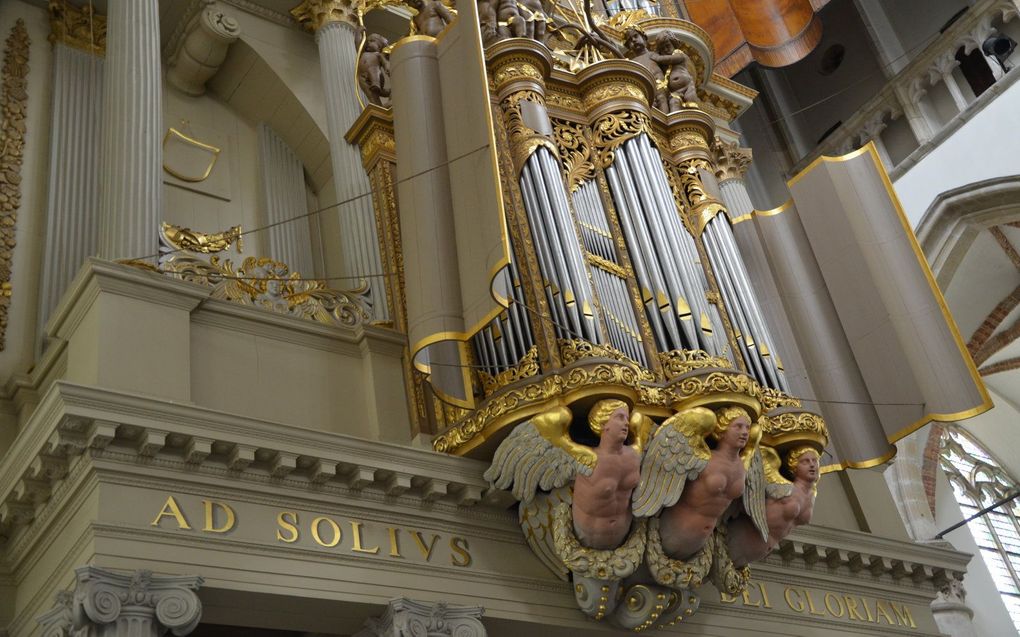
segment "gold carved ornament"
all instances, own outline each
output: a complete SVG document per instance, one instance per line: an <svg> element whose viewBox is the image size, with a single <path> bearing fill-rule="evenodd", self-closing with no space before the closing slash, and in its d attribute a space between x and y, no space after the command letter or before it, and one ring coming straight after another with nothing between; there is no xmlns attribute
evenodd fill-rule
<svg viewBox="0 0 1020 637"><path fill-rule="evenodd" d="M713 356L702 350L673 350L666 352L659 352L658 357L666 379L673 379L696 369L713 368L732 369L732 363L726 358Z"/></svg>
<svg viewBox="0 0 1020 637"><path fill-rule="evenodd" d="M571 193L575 192L584 183L595 178L595 167L592 155L592 147L584 125L557 119L552 119L554 139L558 148L568 187Z"/></svg>
<svg viewBox="0 0 1020 637"><path fill-rule="evenodd" d="M584 96L584 105L588 112L605 103L621 99L633 99L645 103L647 99L645 92L638 86L629 82L618 81L614 82L602 84L585 93Z"/></svg>
<svg viewBox="0 0 1020 637"><path fill-rule="evenodd" d="M825 420L819 415L811 412L795 411L788 411L783 413L766 415L763 419L763 441L772 447L789 446L796 444L805 444L813 447L820 453L828 443L829 437Z"/></svg>
<svg viewBox="0 0 1020 637"><path fill-rule="evenodd" d="M592 127L593 142L598 154L598 164L600 168L606 168L613 164L615 150L625 142L643 133L651 135L651 129L648 117L642 113L634 111L628 111L620 113L612 113L598 120Z"/></svg>
<svg viewBox="0 0 1020 637"><path fill-rule="evenodd" d="M51 32L48 39L52 43L61 43L94 54L105 54L107 27L106 16L96 14L91 2L85 3L79 8L67 0L49 0L48 6L50 15Z"/></svg>
<svg viewBox="0 0 1020 637"><path fill-rule="evenodd" d="M239 268L235 269L231 261L212 256L208 261L188 255L176 255L160 264L163 272L191 282L214 287L210 297L253 306L325 324L350 327L371 322L371 313L361 296L362 290L341 291L328 288L321 281L301 278L299 273L290 271L287 265L266 257L247 257Z"/></svg>
<svg viewBox="0 0 1020 637"><path fill-rule="evenodd" d="M0 97L0 197L0 352L5 348L5 336L12 293L13 250L16 244L16 229L17 213L21 203L21 170L23 162L24 140L26 130L28 58L30 42L24 20L18 19L12 28L5 47L2 71L2 93Z"/></svg>
<svg viewBox="0 0 1020 637"><path fill-rule="evenodd" d="M619 581L633 574L642 563L646 544L646 519L634 519L628 536L621 546L615 549L604 550L592 549L582 545L575 535L570 503L562 502L555 507L552 516L552 527L556 554L575 577L585 577L605 581Z"/></svg>
<svg viewBox="0 0 1020 637"><path fill-rule="evenodd" d="M356 27L360 25L359 13L360 3L356 0L305 0L291 10L289 14L307 30L314 33L330 23L341 22Z"/></svg>
<svg viewBox="0 0 1020 637"><path fill-rule="evenodd" d="M683 195L690 204L689 214L691 226L695 229L695 236L700 236L711 220L721 213L726 214L726 209L723 204L707 193L699 174L700 169L712 170L707 161L698 159L684 164L679 168L680 184Z"/></svg>
<svg viewBox="0 0 1020 637"><path fill-rule="evenodd" d="M228 249L236 241L238 253L243 251L241 225L234 226L227 230L216 233L206 234L184 227L178 226L163 222L161 226L161 232L167 243L177 250L207 254L220 252Z"/></svg>
<svg viewBox="0 0 1020 637"><path fill-rule="evenodd" d="M558 149L550 139L526 125L521 112L521 102L527 101L539 104L545 104L542 95L535 90L522 90L511 94L501 102L505 119L512 160L518 172L522 170L529 157L540 147L545 147L552 153L554 157L558 157Z"/></svg>
<svg viewBox="0 0 1020 637"><path fill-rule="evenodd" d="M183 133L175 128L170 127L165 134L162 143L164 160L162 166L167 173L180 180L190 183L198 183L207 179L211 174L221 152L220 148L200 141ZM172 151L175 147L190 152L198 151L207 155L206 164L201 170L191 174L186 173L179 167L173 167Z"/></svg>
<svg viewBox="0 0 1020 637"><path fill-rule="evenodd" d="M493 75L494 84L497 89L509 82L521 79L527 79L534 80L539 82L543 82L543 75L536 65L529 62L520 62L503 65L499 67Z"/></svg>
<svg viewBox="0 0 1020 637"><path fill-rule="evenodd" d="M493 376L483 371L478 371L485 395L491 395L503 387L525 379L539 375L538 352L537 346L532 346L517 364Z"/></svg>
<svg viewBox="0 0 1020 637"><path fill-rule="evenodd" d="M709 537L705 545L696 553L687 560L680 560L669 557L662 547L658 515L649 520L646 559L650 573L655 581L664 586L677 588L692 589L699 587L708 576L712 564L714 535Z"/></svg>
<svg viewBox="0 0 1020 637"><path fill-rule="evenodd" d="M559 339L558 344L563 364L566 366L586 359L605 358L634 366L638 372L641 381L653 382L657 380L654 373L641 367L637 362L618 349L608 344L597 344L581 339Z"/></svg>

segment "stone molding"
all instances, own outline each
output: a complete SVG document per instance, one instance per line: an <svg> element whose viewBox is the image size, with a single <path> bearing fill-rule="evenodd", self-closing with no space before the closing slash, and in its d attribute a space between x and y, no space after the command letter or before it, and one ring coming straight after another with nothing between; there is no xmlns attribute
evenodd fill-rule
<svg viewBox="0 0 1020 637"><path fill-rule="evenodd" d="M419 602L406 598L398 598L390 601L384 613L378 618L368 619L364 628L353 637L486 637L487 633L480 619L484 611L483 607L450 605L444 602L432 603Z"/></svg>
<svg viewBox="0 0 1020 637"><path fill-rule="evenodd" d="M146 570L139 570L127 575L89 566L75 569L75 587L73 591L61 591L56 594L54 607L37 619L46 637L93 637L156 637L168 631L178 637L190 634L201 620L202 606L196 592L203 582L203 578L196 576L160 576Z"/></svg>

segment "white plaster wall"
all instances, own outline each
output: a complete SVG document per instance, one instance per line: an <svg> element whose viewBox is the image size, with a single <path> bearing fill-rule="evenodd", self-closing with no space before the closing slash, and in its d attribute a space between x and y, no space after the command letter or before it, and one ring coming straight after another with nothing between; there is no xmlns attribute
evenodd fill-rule
<svg viewBox="0 0 1020 637"><path fill-rule="evenodd" d="M245 232L261 225L258 210L258 159L256 129L216 98L208 94L197 97L188 96L164 82L164 120L166 128L173 127L190 137L222 148L208 180L189 184L176 179L164 171L164 221L208 233L218 232L239 224ZM257 234L244 237L245 254L266 254L263 236ZM236 258L236 246L222 256Z"/></svg>
<svg viewBox="0 0 1020 637"><path fill-rule="evenodd" d="M916 165L899 177L894 184L906 214L915 228L926 210L940 193L975 182L1002 176L1020 174L1020 153L1016 153L1016 137L1020 128L1020 82L1015 82L974 117L936 147Z"/></svg>
<svg viewBox="0 0 1020 637"><path fill-rule="evenodd" d="M11 29L19 18L24 19L30 40L28 83L28 103L25 144L21 174L21 204L17 214L16 237L12 267L12 295L3 347L0 353L0 387L14 374L27 372L33 362L42 251L44 241L51 90L51 46L47 39L50 31L48 15L45 8L16 0L5 0L0 3L0 48L9 36Z"/></svg>
<svg viewBox="0 0 1020 637"><path fill-rule="evenodd" d="M969 564L964 584L967 593L966 602L974 611L975 634L985 637L1008 637L1017 633L1003 603L990 573L983 560L978 554L979 550L969 530L964 526L946 535L945 539L952 543L956 550L972 553L974 557ZM939 467L937 471L936 494L936 525L941 531L964 519L944 472Z"/></svg>

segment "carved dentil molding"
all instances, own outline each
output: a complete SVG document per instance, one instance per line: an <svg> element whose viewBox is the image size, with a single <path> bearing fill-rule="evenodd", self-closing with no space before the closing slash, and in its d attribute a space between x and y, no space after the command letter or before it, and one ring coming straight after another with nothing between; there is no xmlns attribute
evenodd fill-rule
<svg viewBox="0 0 1020 637"><path fill-rule="evenodd" d="M117 625L116 634L161 635L168 631L178 637L190 634L201 620L202 606L196 592L204 580L199 576L160 576L146 570L139 570L127 575L89 566L75 569L75 590L58 592L52 609L38 618L45 637L88 636L98 634L101 627Z"/></svg>
<svg viewBox="0 0 1020 637"><path fill-rule="evenodd" d="M442 602L432 604L412 600L405 598L398 598L390 601L386 609L381 617L367 619L365 627L354 636L356 637L486 637L487 633L480 619L484 611L483 607L450 605Z"/></svg>

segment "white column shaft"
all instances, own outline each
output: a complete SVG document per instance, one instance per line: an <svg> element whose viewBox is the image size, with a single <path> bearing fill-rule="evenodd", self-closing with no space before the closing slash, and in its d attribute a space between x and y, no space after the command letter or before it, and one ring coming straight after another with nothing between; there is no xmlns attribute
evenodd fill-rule
<svg viewBox="0 0 1020 637"><path fill-rule="evenodd" d="M719 183L722 199L732 219L749 214L755 209L750 199L745 185L742 179L728 179Z"/></svg>
<svg viewBox="0 0 1020 637"><path fill-rule="evenodd" d="M268 255L274 259L287 264L292 272L297 272L308 278L315 276L312 257L311 240L307 215L306 189L302 164L289 146L265 123L261 123L258 128L260 169L267 224L271 226L267 231Z"/></svg>
<svg viewBox="0 0 1020 637"><path fill-rule="evenodd" d="M136 258L156 253L158 244L158 222L162 215L162 90L160 60L159 6L157 0L110 0L108 7L108 30L101 146L99 256L109 259Z"/></svg>
<svg viewBox="0 0 1020 637"><path fill-rule="evenodd" d="M361 108L355 93L356 46L354 27L341 22L333 22L322 27L315 33L319 51L327 113L327 123L335 189L338 202L350 201L337 207L346 276L380 275L382 271L376 228L370 181L363 168L358 148L346 142L344 136L360 114ZM365 277L370 285L375 318L385 320L388 314L385 297L385 282L382 276ZM358 283L352 279L350 287Z"/></svg>
<svg viewBox="0 0 1020 637"><path fill-rule="evenodd" d="M100 114L102 110L102 77L104 61L101 57L58 43L53 48L53 90L50 135L50 156L47 201L45 245L42 268L39 316L40 325L44 325L86 257L96 254L98 241L99 169L95 150L100 144Z"/></svg>

